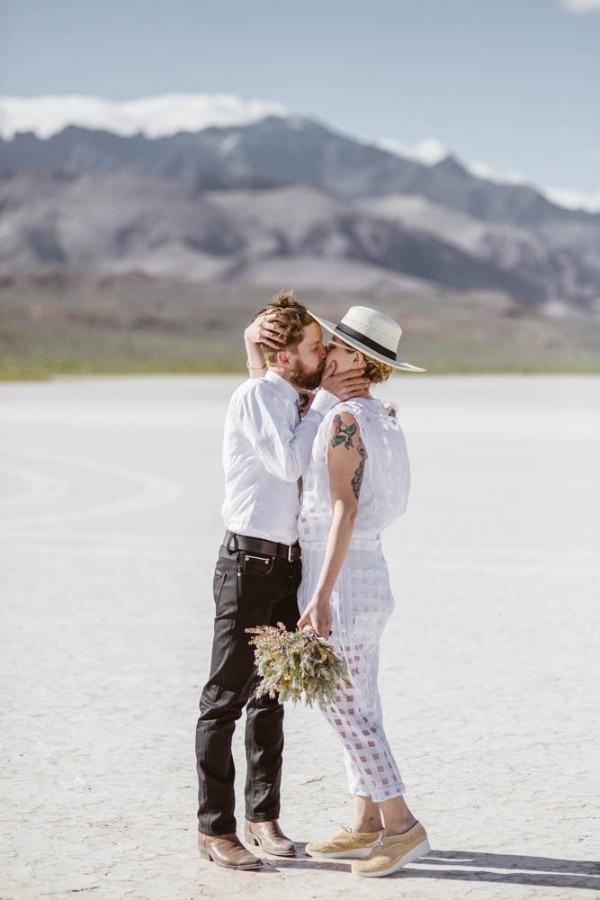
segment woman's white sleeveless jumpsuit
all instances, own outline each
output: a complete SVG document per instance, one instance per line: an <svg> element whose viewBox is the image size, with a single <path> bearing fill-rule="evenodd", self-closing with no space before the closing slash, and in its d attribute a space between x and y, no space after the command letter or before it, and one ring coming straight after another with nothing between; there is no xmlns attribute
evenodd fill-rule
<svg viewBox="0 0 600 900"><path fill-rule="evenodd" d="M394 605L380 539L381 531L405 511L410 487L410 472L405 440L397 418L395 405L372 398L351 400L336 406L323 420L314 443L310 465L303 481L303 494L299 525L303 572L298 604L302 613L311 600L319 580L332 518L332 510L327 463L328 435L333 416L345 410L356 418L367 454L352 540L332 595L333 633L330 639L347 662L352 687L339 690L334 705L325 710L325 715L343 742L347 774L351 793L360 796L370 796L374 802L381 802L404 793L404 785L384 731L377 680L380 638Z"/></svg>

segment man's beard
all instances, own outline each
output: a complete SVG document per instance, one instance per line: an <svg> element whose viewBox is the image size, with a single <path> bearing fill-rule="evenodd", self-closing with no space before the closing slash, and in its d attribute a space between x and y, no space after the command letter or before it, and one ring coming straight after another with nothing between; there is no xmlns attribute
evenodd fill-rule
<svg viewBox="0 0 600 900"><path fill-rule="evenodd" d="M324 360L317 370L313 372L309 371L305 365L298 359L294 371L289 376L289 380L297 386L309 390L314 390L320 385L323 371L326 360Z"/></svg>

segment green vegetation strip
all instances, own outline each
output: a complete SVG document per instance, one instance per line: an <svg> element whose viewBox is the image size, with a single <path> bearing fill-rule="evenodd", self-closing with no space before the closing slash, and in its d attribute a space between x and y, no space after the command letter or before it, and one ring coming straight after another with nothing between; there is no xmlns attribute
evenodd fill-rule
<svg viewBox="0 0 600 900"><path fill-rule="evenodd" d="M171 283L135 275L107 278L87 273L62 273L55 284L49 276L0 285L0 379L44 379L64 375L101 375L246 373L242 333L253 312L264 305L273 292L267 288L240 285ZM600 325L597 321L555 320L502 296L482 293L452 294L440 293L383 298L323 291L302 291L298 297L312 310L335 320L351 305L373 306L398 319L404 328L401 356L435 374L484 373L600 373Z"/></svg>
<svg viewBox="0 0 600 900"><path fill-rule="evenodd" d="M212 374L245 372L245 358L240 334L183 335L151 334L74 326L28 325L0 327L0 380L46 379L63 375ZM484 373L600 373L600 352L581 347L528 347L500 344L493 346L422 338L406 342L405 357L427 367L428 371L435 374Z"/></svg>

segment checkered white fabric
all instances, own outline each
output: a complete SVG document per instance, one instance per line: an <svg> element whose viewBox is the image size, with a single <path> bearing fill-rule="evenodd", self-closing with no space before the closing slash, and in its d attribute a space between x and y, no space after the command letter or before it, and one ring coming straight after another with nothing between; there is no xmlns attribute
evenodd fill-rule
<svg viewBox="0 0 600 900"><path fill-rule="evenodd" d="M310 466L304 478L304 492L299 523L300 542L302 546L303 578L299 596L300 610L304 610L312 598L322 567L332 516L327 465L328 432L333 414L345 410L352 412L360 426L362 439L368 452L351 545L331 597L334 624L331 640L347 663L352 687L340 690L333 705L324 713L343 743L350 790L354 795L371 797L376 803L402 794L405 789L384 730L377 680L381 634L394 606L386 563L381 549L380 532L405 510L410 486L410 475L405 442L392 405L373 399L360 399L338 405L323 421L314 444Z"/></svg>

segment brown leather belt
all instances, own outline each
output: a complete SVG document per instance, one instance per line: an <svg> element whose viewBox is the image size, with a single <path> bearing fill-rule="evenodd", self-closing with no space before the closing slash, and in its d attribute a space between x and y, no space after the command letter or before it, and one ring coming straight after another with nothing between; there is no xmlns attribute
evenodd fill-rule
<svg viewBox="0 0 600 900"><path fill-rule="evenodd" d="M285 559L289 562L294 562L300 558L301 554L300 546L298 542L292 545L287 545L258 538L241 535L228 531L226 531L223 543L228 551L240 550L267 556L281 558Z"/></svg>

